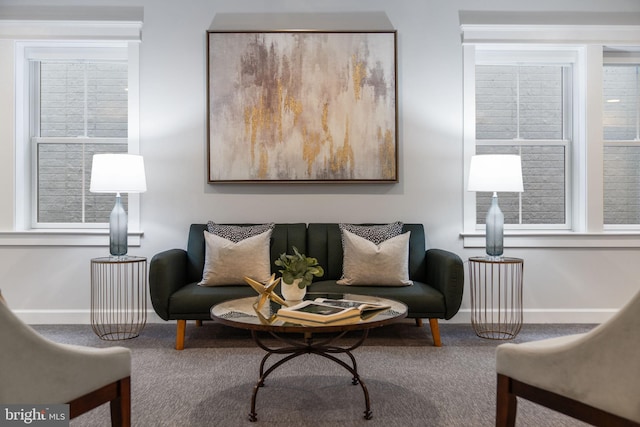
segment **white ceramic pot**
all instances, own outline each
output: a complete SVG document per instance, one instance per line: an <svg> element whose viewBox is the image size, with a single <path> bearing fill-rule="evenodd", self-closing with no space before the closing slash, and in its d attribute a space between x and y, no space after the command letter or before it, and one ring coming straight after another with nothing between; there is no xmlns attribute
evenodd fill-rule
<svg viewBox="0 0 640 427"><path fill-rule="evenodd" d="M284 299L288 301L301 301L306 294L306 287L301 289L298 285L302 279L295 279L292 284L288 284L281 281L281 292Z"/></svg>

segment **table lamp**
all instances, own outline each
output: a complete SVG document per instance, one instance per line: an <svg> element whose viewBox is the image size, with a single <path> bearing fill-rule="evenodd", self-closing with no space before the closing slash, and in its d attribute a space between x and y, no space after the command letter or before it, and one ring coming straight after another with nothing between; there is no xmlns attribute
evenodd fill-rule
<svg viewBox="0 0 640 427"><path fill-rule="evenodd" d="M121 193L140 193L146 191L146 182L144 164L142 156L129 154L95 154L93 160L91 175L90 192L97 193L116 193L115 205L110 215L109 227L110 245L110 253L114 256L123 256L127 254L128 247L127 234L128 223L127 214L121 203Z"/></svg>
<svg viewBox="0 0 640 427"><path fill-rule="evenodd" d="M497 192L523 192L523 185L520 155L476 155L471 157L468 185L468 191L474 191L493 192L492 201L486 217L486 254L491 257L501 257L504 250L503 238L504 234L504 216L498 205Z"/></svg>

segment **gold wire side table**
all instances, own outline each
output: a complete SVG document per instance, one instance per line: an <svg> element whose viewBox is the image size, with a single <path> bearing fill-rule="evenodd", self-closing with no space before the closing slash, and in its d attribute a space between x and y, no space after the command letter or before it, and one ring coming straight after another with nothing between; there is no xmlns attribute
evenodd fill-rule
<svg viewBox="0 0 640 427"><path fill-rule="evenodd" d="M95 333L103 340L123 340L137 337L146 324L147 314L147 261L146 257L126 256L106 257L91 259L91 325Z"/></svg>
<svg viewBox="0 0 640 427"><path fill-rule="evenodd" d="M479 337L498 340L507 340L515 338L521 329L523 321L523 259L504 257L470 257L469 261L471 296L471 323L475 332Z"/></svg>

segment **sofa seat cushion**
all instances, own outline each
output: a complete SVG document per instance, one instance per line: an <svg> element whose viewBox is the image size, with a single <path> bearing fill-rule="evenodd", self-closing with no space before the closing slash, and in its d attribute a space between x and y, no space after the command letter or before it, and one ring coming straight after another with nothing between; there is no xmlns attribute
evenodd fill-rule
<svg viewBox="0 0 640 427"><path fill-rule="evenodd" d="M257 296L256 291L251 287L247 285L221 286L215 288L198 286L197 282L193 282L181 288L171 295L169 302L170 319L209 319L210 308L214 305L228 300L253 296Z"/></svg>
<svg viewBox="0 0 640 427"><path fill-rule="evenodd" d="M348 287L337 284L335 280L315 281L307 289L308 294L341 294L348 293L352 294L373 295L384 298L389 298L402 302L408 306L408 317L425 318L443 317L445 313L445 304L444 297L441 293L424 283L415 281L413 286L407 287L356 286ZM170 296L170 319L209 319L209 313L212 306L228 300L258 295L250 286L242 285L210 288L199 286L194 282L183 287ZM276 292L280 294L279 287Z"/></svg>
<svg viewBox="0 0 640 427"><path fill-rule="evenodd" d="M415 281L413 286L398 287L370 286L346 286L337 284L335 280L323 280L312 283L307 289L308 293L358 294L374 296L396 300L402 302L408 306L408 316L416 318L443 318L446 310L444 295L435 289L421 282Z"/></svg>

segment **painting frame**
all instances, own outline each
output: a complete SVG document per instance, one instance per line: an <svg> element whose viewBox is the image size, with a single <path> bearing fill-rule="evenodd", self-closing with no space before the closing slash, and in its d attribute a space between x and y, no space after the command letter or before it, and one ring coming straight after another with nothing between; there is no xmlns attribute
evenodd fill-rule
<svg viewBox="0 0 640 427"><path fill-rule="evenodd" d="M296 31L232 31L208 30L206 36L207 72L207 182L211 184L220 183L398 183L397 30L351 31L300 30Z"/></svg>

